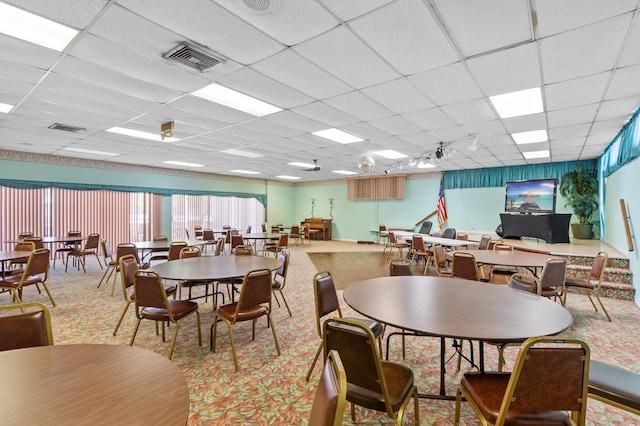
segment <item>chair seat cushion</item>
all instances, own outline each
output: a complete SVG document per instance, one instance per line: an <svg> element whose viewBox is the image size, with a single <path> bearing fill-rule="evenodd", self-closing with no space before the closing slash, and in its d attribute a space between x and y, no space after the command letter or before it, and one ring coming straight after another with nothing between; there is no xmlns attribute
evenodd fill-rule
<svg viewBox="0 0 640 426"><path fill-rule="evenodd" d="M386 383L390 401L393 410L397 412L414 384L412 369L398 363L386 361L381 361L382 368ZM377 392L355 385L351 383L347 383L347 400L357 405L372 409L379 411L386 412L385 402L382 393Z"/></svg>
<svg viewBox="0 0 640 426"><path fill-rule="evenodd" d="M565 281L565 286L572 287L587 289L591 290L595 289L595 285L584 279L569 277L567 277Z"/></svg>
<svg viewBox="0 0 640 426"><path fill-rule="evenodd" d="M179 300L169 300L169 305L175 320L179 320L198 309L197 303ZM145 307L142 311L142 317L146 319L161 321L167 321L168 319L167 309L151 307Z"/></svg>
<svg viewBox="0 0 640 426"><path fill-rule="evenodd" d="M623 368L597 361L591 359L589 373L589 393L634 409L640 411L640 374L628 370Z"/></svg>
<svg viewBox="0 0 640 426"><path fill-rule="evenodd" d="M21 278L22 280L22 275L11 275L0 281L0 287L11 288L18 288L20 284ZM37 284L43 282L42 277L35 275L37 276L29 276L23 281L22 286Z"/></svg>
<svg viewBox="0 0 640 426"><path fill-rule="evenodd" d="M274 280L272 283L272 289L276 289L277 290L281 289L283 285L282 282L278 281L279 280Z"/></svg>
<svg viewBox="0 0 640 426"><path fill-rule="evenodd" d="M467 373L462 377L461 385L469 394L476 403L483 416L492 424L496 421L511 374L507 372L495 372L493 373ZM504 425L540 426L545 425L571 425L571 419L567 412L563 411L551 411L532 414L521 414L517 412L510 412Z"/></svg>
<svg viewBox="0 0 640 426"><path fill-rule="evenodd" d="M260 317L268 313L268 309L264 306L260 305L250 307L246 308L239 313L237 321L239 322L243 321L252 320ZM218 308L217 314L222 317L229 321L232 321L237 307L237 301L229 304L222 306Z"/></svg>

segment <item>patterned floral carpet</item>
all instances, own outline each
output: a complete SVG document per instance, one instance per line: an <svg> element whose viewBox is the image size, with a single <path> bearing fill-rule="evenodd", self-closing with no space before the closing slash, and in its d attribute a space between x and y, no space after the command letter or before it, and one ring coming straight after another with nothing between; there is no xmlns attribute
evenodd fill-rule
<svg viewBox="0 0 640 426"><path fill-rule="evenodd" d="M180 330L172 360L184 374L189 384L191 403L188 425L306 425L320 369L318 365L309 384L305 380L305 375L320 341L316 331L312 279L317 270L306 252L382 252L381 246L331 241L327 242L314 242L312 246L291 247L291 263L285 293L293 314L290 319L284 306L274 309L273 321L283 353L278 357L271 333L264 319L258 322L255 341L251 341L251 325L247 322L235 327L236 343L241 372L235 373L228 333L224 326L219 328L217 353L209 351L209 330L213 316L212 304L200 299L200 310L202 314L203 347L197 345L195 319L186 321ZM64 274L61 266L51 272L48 283L58 306L52 309L54 339L56 345L76 343L128 344L135 322L131 307L117 335L111 335L124 305L119 279L114 296L110 296L111 283L95 288L102 274L95 260L88 260L87 273L75 271ZM604 301L614 321L608 323L600 312L595 312L586 297L570 293L567 305L574 318L574 325L565 334L586 340L591 347L592 358L607 361L640 372L640 365L637 360L640 347L637 330L640 323L640 309L632 302L610 299ZM402 361L399 340L392 341L390 359L403 362L413 369L420 393L434 393L438 390L439 367L439 338L407 338L407 357ZM587 420L588 425L621 425L640 424L640 418L590 399ZM422 399L420 403L420 420L423 425L453 425L454 402ZM163 343L150 322L143 322L134 345L162 354L168 354L170 342ZM372 411L357 408L357 424L392 424L387 416ZM456 372L455 361L447 365L447 393L454 394L460 375L471 367L463 361L462 372ZM25 302L38 301L51 306L46 294L38 294L34 288L28 288L23 296ZM468 405L463 404L462 425L479 425ZM486 350L487 369L497 368L497 352L489 346ZM367 260L376 255L369 254L359 264L355 255L351 261L353 270L368 269ZM510 348L506 352L508 369L515 356L516 348ZM414 424L413 408L409 407L404 424ZM357 315L342 302L345 315ZM2 294L0 304L10 304L9 296ZM348 409L343 422L350 425Z"/></svg>

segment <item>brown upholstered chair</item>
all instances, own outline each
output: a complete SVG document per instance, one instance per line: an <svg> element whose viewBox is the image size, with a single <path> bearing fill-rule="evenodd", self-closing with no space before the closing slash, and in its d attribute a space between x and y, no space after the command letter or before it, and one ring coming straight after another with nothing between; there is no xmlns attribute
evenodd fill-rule
<svg viewBox="0 0 640 426"><path fill-rule="evenodd" d="M434 244L432 247L436 274L441 277L452 277L452 269L449 263L450 263L445 250L443 246L439 244Z"/></svg>
<svg viewBox="0 0 640 426"><path fill-rule="evenodd" d="M35 246L35 249L40 249L45 248L43 239L44 238L40 237L28 236L30 237L25 237L23 241L28 242L33 242Z"/></svg>
<svg viewBox="0 0 640 426"><path fill-rule="evenodd" d="M40 303L28 303L24 304L0 306L0 311L20 311L10 315L0 315L0 351L32 347L53 345L53 339L50 313L47 307Z"/></svg>
<svg viewBox="0 0 640 426"><path fill-rule="evenodd" d="M386 413L397 425L401 425L407 405L413 396L415 420L413 424L419 425L419 413L418 392L414 382L414 377L411 369L399 363L381 360L375 341L376 339L370 328L361 322L342 318L332 318L325 321L323 329L324 343L324 349L326 354L335 349L340 355L344 365L347 377L347 401L351 402L351 418L355 421L355 405Z"/></svg>
<svg viewBox="0 0 640 426"><path fill-rule="evenodd" d="M384 252L388 246L389 240L389 234L386 225L382 224L379 225L378 236L378 242L380 242L380 240L385 240L385 250L382 251Z"/></svg>
<svg viewBox="0 0 640 426"><path fill-rule="evenodd" d="M481 250L488 250L489 248L489 244L491 240L491 236L489 235L482 235L482 236L479 243L478 249Z"/></svg>
<svg viewBox="0 0 640 426"><path fill-rule="evenodd" d="M153 261L168 260L168 249L164 248L159 248L157 249L151 249L151 254L148 260L149 265ZM153 237L153 242L163 242L168 243L169 239L167 235L157 235Z"/></svg>
<svg viewBox="0 0 640 426"><path fill-rule="evenodd" d="M461 251L454 251L452 254L452 277L478 281L480 280L480 275L475 258L473 254Z"/></svg>
<svg viewBox="0 0 640 426"><path fill-rule="evenodd" d="M214 252L214 256L220 256L223 250L224 246L224 240L223 238L219 238L216 242Z"/></svg>
<svg viewBox="0 0 640 426"><path fill-rule="evenodd" d="M288 250L282 250L279 254L279 259L282 264L279 268L275 270L273 279L272 284L272 288L274 296L279 308L281 306L277 296L277 291L281 296L286 307L290 317L292 317L291 311L287 301L284 295L283 291L286 285L287 276L289 267L290 254Z"/></svg>
<svg viewBox="0 0 640 426"><path fill-rule="evenodd" d="M397 253L396 258L401 258L402 256L403 249L409 248L409 244L403 241L399 241L396 236L396 235L393 231L389 231L388 236L389 234L389 245L388 243L389 252L387 255L388 258L391 257L394 248L397 249Z"/></svg>
<svg viewBox="0 0 640 426"><path fill-rule="evenodd" d="M329 271L323 271L315 274L313 282L314 286L314 293L316 312L316 323L318 335L322 340L323 336L322 332L323 328L322 319L329 315L333 315L337 314L341 319L343 316L332 275ZM380 322L364 318L348 318L355 321L360 321L368 327L379 341L380 351L381 349L381 342L384 332L384 328ZM324 345L323 341L321 341L306 376L306 381L308 382Z"/></svg>
<svg viewBox="0 0 640 426"><path fill-rule="evenodd" d="M207 242L208 243L204 244L204 251L206 252L208 248L209 245L213 246L215 243L215 234L212 229L204 229L202 232L202 240L207 241Z"/></svg>
<svg viewBox="0 0 640 426"><path fill-rule="evenodd" d="M177 300L168 300L164 285L158 274L153 271L138 270L135 274L134 287L137 321L130 343L132 347L140 324L143 319L151 320L156 322L156 327L158 322L162 323L162 335L163 343L165 340L165 323L168 322L175 324L173 337L168 357L171 360L178 331L183 320L195 314L197 323L198 333L198 343L201 347L201 332L200 315L197 303L189 301Z"/></svg>
<svg viewBox="0 0 640 426"><path fill-rule="evenodd" d="M288 249L288 243L289 235L286 233L281 233L277 245L270 245L268 244L259 252L265 255L268 253L273 253L275 258L277 258L280 251L284 249Z"/></svg>
<svg viewBox="0 0 640 426"><path fill-rule="evenodd" d="M267 324L271 328L278 355L281 353L278 342L274 323L271 316L272 308L271 297L272 293L271 272L269 269L261 269L247 272L242 283L242 288L237 302L233 302L222 306L218 308L214 315L213 324L211 328L211 349L214 353L216 349L217 329L218 319L222 320L228 327L234 362L236 371L240 371L236 353L233 330L233 326L237 323L247 321L252 321L252 340L255 339L255 325L258 318L265 316L267 317Z"/></svg>
<svg viewBox="0 0 640 426"><path fill-rule="evenodd" d="M76 257L82 267L84 272L86 273L86 257L89 256L95 256L95 257L99 264L101 269L103 269L102 264L98 256L98 252L100 240L100 236L96 233L91 233L87 238L84 245L81 249L75 249L69 252L67 256L67 260L65 268L65 272L67 272L69 262L68 261L70 257Z"/></svg>
<svg viewBox="0 0 640 426"><path fill-rule="evenodd" d="M182 249L188 246L187 242L185 241L173 241L170 245L168 255L168 261L170 261L180 259L180 253Z"/></svg>
<svg viewBox="0 0 640 426"><path fill-rule="evenodd" d="M63 262L66 263L65 254L67 254L73 250L77 248L77 246L80 242L81 235L81 231L77 230L67 231L67 237L78 237L77 245L76 242L68 242L63 245L55 250L53 258L54 262L53 261L53 266L55 269L55 263L59 253L61 254Z"/></svg>
<svg viewBox="0 0 640 426"><path fill-rule="evenodd" d="M205 286L205 302L207 302L209 293L209 284L213 285L213 281L178 281L178 298L182 300L181 291L182 288L188 288L188 300L192 300L192 288L199 286ZM193 246L188 246L182 248L180 252L180 259L182 259L202 256L202 253L199 247Z"/></svg>
<svg viewBox="0 0 640 426"><path fill-rule="evenodd" d="M423 258L425 265L423 274L426 275L429 263L429 260L431 256L431 252L427 250L424 241L422 234L412 234L411 259L412 264L416 258Z"/></svg>
<svg viewBox="0 0 640 426"><path fill-rule="evenodd" d="M204 239L204 235L202 226L194 226L194 238L197 240L202 240Z"/></svg>
<svg viewBox="0 0 640 426"><path fill-rule="evenodd" d="M321 375L317 386L308 424L310 426L341 426L345 407L347 388L347 384L346 373L338 352L333 350L328 353L325 362L325 366Z"/></svg>
<svg viewBox="0 0 640 426"><path fill-rule="evenodd" d="M24 267L28 261L29 257L28 256L23 258L14 259L9 262L7 270L5 272L5 276L9 275L22 274L24 271ZM13 250L16 251L25 251L32 252L36 249L34 241L22 241L15 244Z"/></svg>
<svg viewBox="0 0 640 426"><path fill-rule="evenodd" d="M310 242L309 243L310 246L311 244L311 230L309 225L308 224L304 224L302 227L302 238L303 242L306 241Z"/></svg>
<svg viewBox="0 0 640 426"><path fill-rule="evenodd" d="M104 282L108 282L108 281L113 273L116 272L118 264L116 259L113 258L113 253L107 240L105 239L101 239L100 243L103 256L103 261L106 268L98 284L98 289L102 284Z"/></svg>
<svg viewBox="0 0 640 426"><path fill-rule="evenodd" d="M29 231L23 231L18 233L18 240L23 240L27 237L29 237L33 236L33 232Z"/></svg>
<svg viewBox="0 0 640 426"><path fill-rule="evenodd" d="M20 305L22 302L22 291L25 286L42 284L53 306L56 306L55 302L46 283L48 276L50 250L44 248L34 250L29 257L29 258L22 274L16 274L10 275L0 280L0 289L5 289L11 292L15 301Z"/></svg>
<svg viewBox="0 0 640 426"><path fill-rule="evenodd" d="M592 398L634 414L640 417L640 374L618 366L594 360L590 360L589 377L588 397Z"/></svg>
<svg viewBox="0 0 640 426"><path fill-rule="evenodd" d="M237 246L241 246L245 245L244 239L243 239L242 235L238 234L231 234L230 239L230 253L234 253L234 251Z"/></svg>
<svg viewBox="0 0 640 426"><path fill-rule="evenodd" d="M560 301L564 307L565 280L566 264L566 260L562 258L551 258L546 263L540 276L539 285L540 290L539 294L544 297L551 298L555 301Z"/></svg>
<svg viewBox="0 0 640 426"><path fill-rule="evenodd" d="M587 295L593 306L596 311L598 310L592 298L592 296L597 299L608 320L612 321L600 298L601 287L608 258L608 254L601 251L595 257L587 279L583 279L572 277L567 277L565 280L565 289L573 289L580 293ZM564 300L566 303L566 292L565 290Z"/></svg>
<svg viewBox="0 0 640 426"><path fill-rule="evenodd" d="M120 261L119 263L120 258L127 255L131 255L135 257L139 269L147 269L150 265L147 263L141 263L138 254L137 246L133 243L120 243L116 248L116 260L117 264L116 269L116 273L113 278L111 293L111 297L114 295L116 282L120 269L119 270Z"/></svg>
<svg viewBox="0 0 640 426"><path fill-rule="evenodd" d="M414 275L411 266L411 262L405 259L394 259L389 262L389 268L388 272L389 276L409 276ZM406 341L405 343L406 330L402 329L400 333L398 333L402 335L402 356L404 360L406 356ZM388 359L389 347L389 342L392 335L399 334L397 333L392 333L387 336L387 354L386 358ZM386 324L384 328L386 332Z"/></svg>
<svg viewBox="0 0 640 426"><path fill-rule="evenodd" d="M587 343L578 340L543 337L533 337L525 341L519 351L512 373L499 372L483 373L473 372L464 374L457 395L455 417L455 425L459 424L462 397L466 399L483 424L507 425L522 425L543 424L548 425L585 424L590 352Z"/></svg>
<svg viewBox="0 0 640 426"><path fill-rule="evenodd" d="M290 231L289 236L294 242L294 244L297 239L298 243L299 244L300 244L301 236L300 226L298 225L292 225Z"/></svg>
<svg viewBox="0 0 640 426"><path fill-rule="evenodd" d="M234 249L234 254L237 255L246 255L251 256L254 254L253 251L253 246L244 244L240 244L242 245L237 245Z"/></svg>
<svg viewBox="0 0 640 426"><path fill-rule="evenodd" d="M492 282L495 282L503 284L507 284L513 274L519 272L516 268L507 266L499 265L495 265L490 268L489 280ZM506 244L499 241L493 244L492 249L494 251L513 251L514 249L512 245Z"/></svg>

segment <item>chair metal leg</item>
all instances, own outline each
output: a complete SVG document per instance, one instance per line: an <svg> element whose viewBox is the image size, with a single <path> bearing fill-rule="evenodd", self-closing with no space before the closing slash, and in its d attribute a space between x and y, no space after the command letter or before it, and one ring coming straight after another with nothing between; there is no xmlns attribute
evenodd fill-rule
<svg viewBox="0 0 640 426"><path fill-rule="evenodd" d="M305 380L308 382L319 357L322 350L324 346L324 342L322 341L321 341L319 346L314 357L306 376Z"/></svg>
<svg viewBox="0 0 640 426"><path fill-rule="evenodd" d="M132 303L127 303L121 315L113 332L113 336L116 336L116 334L124 318L127 311L128 311L129 305Z"/></svg>
<svg viewBox="0 0 640 426"><path fill-rule="evenodd" d="M598 301L600 305L608 320L609 321L611 321L610 315L609 315L600 298L598 294L594 294L594 295Z"/></svg>

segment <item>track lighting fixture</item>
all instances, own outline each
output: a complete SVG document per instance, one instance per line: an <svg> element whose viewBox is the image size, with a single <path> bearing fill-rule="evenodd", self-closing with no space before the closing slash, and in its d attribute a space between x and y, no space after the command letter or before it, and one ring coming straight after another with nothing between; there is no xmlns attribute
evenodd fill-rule
<svg viewBox="0 0 640 426"><path fill-rule="evenodd" d="M160 135L162 140L173 137L174 133L173 132L174 127L174 123L175 122L172 121L164 123L161 126L161 131Z"/></svg>

